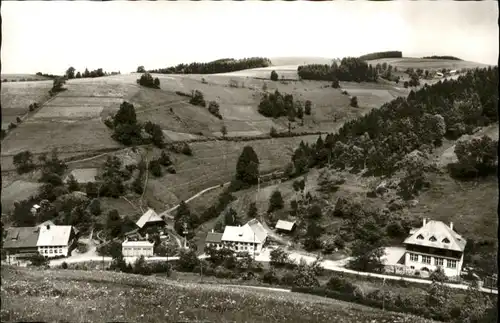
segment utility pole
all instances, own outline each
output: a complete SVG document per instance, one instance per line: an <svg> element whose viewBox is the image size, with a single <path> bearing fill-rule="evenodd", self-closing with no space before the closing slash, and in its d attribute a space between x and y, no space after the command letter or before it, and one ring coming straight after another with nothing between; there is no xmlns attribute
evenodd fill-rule
<svg viewBox="0 0 500 323"><path fill-rule="evenodd" d="M385 311L385 294L384 287L386 278L384 276L382 288L383 294L383 311Z"/></svg>
<svg viewBox="0 0 500 323"><path fill-rule="evenodd" d="M184 238L184 248L187 249L187 236L188 232L187 228L187 224L185 221L183 225L184 227L184 232L183 230Z"/></svg>

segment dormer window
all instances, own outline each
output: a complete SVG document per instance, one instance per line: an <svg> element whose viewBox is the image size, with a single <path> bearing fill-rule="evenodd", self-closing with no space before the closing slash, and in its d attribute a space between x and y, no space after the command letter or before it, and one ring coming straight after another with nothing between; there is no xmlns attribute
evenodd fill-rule
<svg viewBox="0 0 500 323"><path fill-rule="evenodd" d="M424 238L421 234L417 236L418 241L419 240L423 240Z"/></svg>
<svg viewBox="0 0 500 323"><path fill-rule="evenodd" d="M450 243L449 239L447 238L445 238L441 241L444 243Z"/></svg>
<svg viewBox="0 0 500 323"><path fill-rule="evenodd" d="M429 239L429 241L434 242L437 240L434 236L431 236Z"/></svg>

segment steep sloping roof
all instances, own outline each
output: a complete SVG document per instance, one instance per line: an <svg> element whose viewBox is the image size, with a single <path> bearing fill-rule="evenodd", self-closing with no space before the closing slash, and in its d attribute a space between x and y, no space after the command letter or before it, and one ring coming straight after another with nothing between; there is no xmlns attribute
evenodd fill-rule
<svg viewBox="0 0 500 323"><path fill-rule="evenodd" d="M207 243L220 243L222 239L223 234L222 233L214 232L208 232L205 241Z"/></svg>
<svg viewBox="0 0 500 323"><path fill-rule="evenodd" d="M68 245L72 229L72 226L66 225L60 226L48 226L40 227L40 232L36 246L64 246Z"/></svg>
<svg viewBox="0 0 500 323"><path fill-rule="evenodd" d="M8 249L27 248L36 248L39 234L39 228L35 227L12 227L7 230L7 234L2 248Z"/></svg>
<svg viewBox="0 0 500 323"><path fill-rule="evenodd" d="M122 243L122 247L153 247L154 245L154 243L147 241L125 241Z"/></svg>
<svg viewBox="0 0 500 323"><path fill-rule="evenodd" d="M50 220L48 220L38 225L37 227L43 227L48 225L53 226L55 226L54 222Z"/></svg>
<svg viewBox="0 0 500 323"><path fill-rule="evenodd" d="M440 221L435 221L431 220L424 225L424 226L417 230L404 241L405 244L417 245L436 248L463 252L466 244L466 240L444 223ZM443 242L446 238L449 242L447 243ZM434 236L435 241L429 240ZM420 235L422 239L418 239Z"/></svg>
<svg viewBox="0 0 500 323"><path fill-rule="evenodd" d="M163 222L165 221L152 209L148 209L148 211L143 214L140 219L136 223L139 228L143 228L146 223Z"/></svg>
<svg viewBox="0 0 500 323"><path fill-rule="evenodd" d="M259 241L264 242L267 237L267 232L260 222L254 218L245 224L248 225L250 227L257 237L258 237Z"/></svg>
<svg viewBox="0 0 500 323"><path fill-rule="evenodd" d="M295 225L295 222L286 221L282 220L278 220L278 221L275 227L277 229L290 231L292 230L294 225Z"/></svg>
<svg viewBox="0 0 500 323"><path fill-rule="evenodd" d="M221 240L224 241L243 242L252 243L254 242L259 243L263 243L267 237L267 233L263 226L257 220L253 219L243 226L226 226Z"/></svg>

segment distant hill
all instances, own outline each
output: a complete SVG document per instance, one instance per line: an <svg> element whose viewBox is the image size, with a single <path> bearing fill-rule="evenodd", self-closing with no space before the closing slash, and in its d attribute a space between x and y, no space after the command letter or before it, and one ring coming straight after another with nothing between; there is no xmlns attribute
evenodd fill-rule
<svg viewBox="0 0 500 323"><path fill-rule="evenodd" d="M434 55L432 56L426 56L421 58L426 59L436 59L451 60L455 60L462 61L462 59L452 56L440 56Z"/></svg>
<svg viewBox="0 0 500 323"><path fill-rule="evenodd" d="M376 52L363 55L358 58L364 60L370 60L386 58L402 58L403 56L401 51L385 51L383 52Z"/></svg>
<svg viewBox="0 0 500 323"><path fill-rule="evenodd" d="M270 58L272 65L277 66L299 65L318 64L328 64L328 65L332 64L333 58L317 57L272 57L274 58Z"/></svg>
<svg viewBox="0 0 500 323"><path fill-rule="evenodd" d="M1 78L2 82L16 82L33 81L37 81L50 80L51 78L44 76L32 74L1 74L0 78Z"/></svg>

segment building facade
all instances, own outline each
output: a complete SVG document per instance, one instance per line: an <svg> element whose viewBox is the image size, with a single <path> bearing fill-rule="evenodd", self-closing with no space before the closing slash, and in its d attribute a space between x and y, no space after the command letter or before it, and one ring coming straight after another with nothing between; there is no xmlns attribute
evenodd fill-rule
<svg viewBox="0 0 500 323"><path fill-rule="evenodd" d="M406 248L404 259L405 266L409 267L411 270L429 272L435 271L438 267L442 268L446 276L451 277L459 277L461 272L463 261L464 250L466 245L466 240L453 230L453 222L449 226L440 221L428 221L424 218L422 227L418 229L412 230L411 234L404 242Z"/></svg>
<svg viewBox="0 0 500 323"><path fill-rule="evenodd" d="M252 219L243 226L226 226L221 238L221 242L222 246L229 248L237 252L248 252L251 254L259 255L267 239L267 232L260 222L255 219Z"/></svg>
<svg viewBox="0 0 500 323"><path fill-rule="evenodd" d="M127 240L122 243L122 253L124 257L138 257L142 256L147 257L152 257L154 254L154 243L147 241L129 241Z"/></svg>
<svg viewBox="0 0 500 323"><path fill-rule="evenodd" d="M40 231L37 243L37 248L39 253L44 256L49 258L61 256L69 256L70 248L74 241L75 237L75 232L72 226L64 225L52 225L48 224L40 227Z"/></svg>

